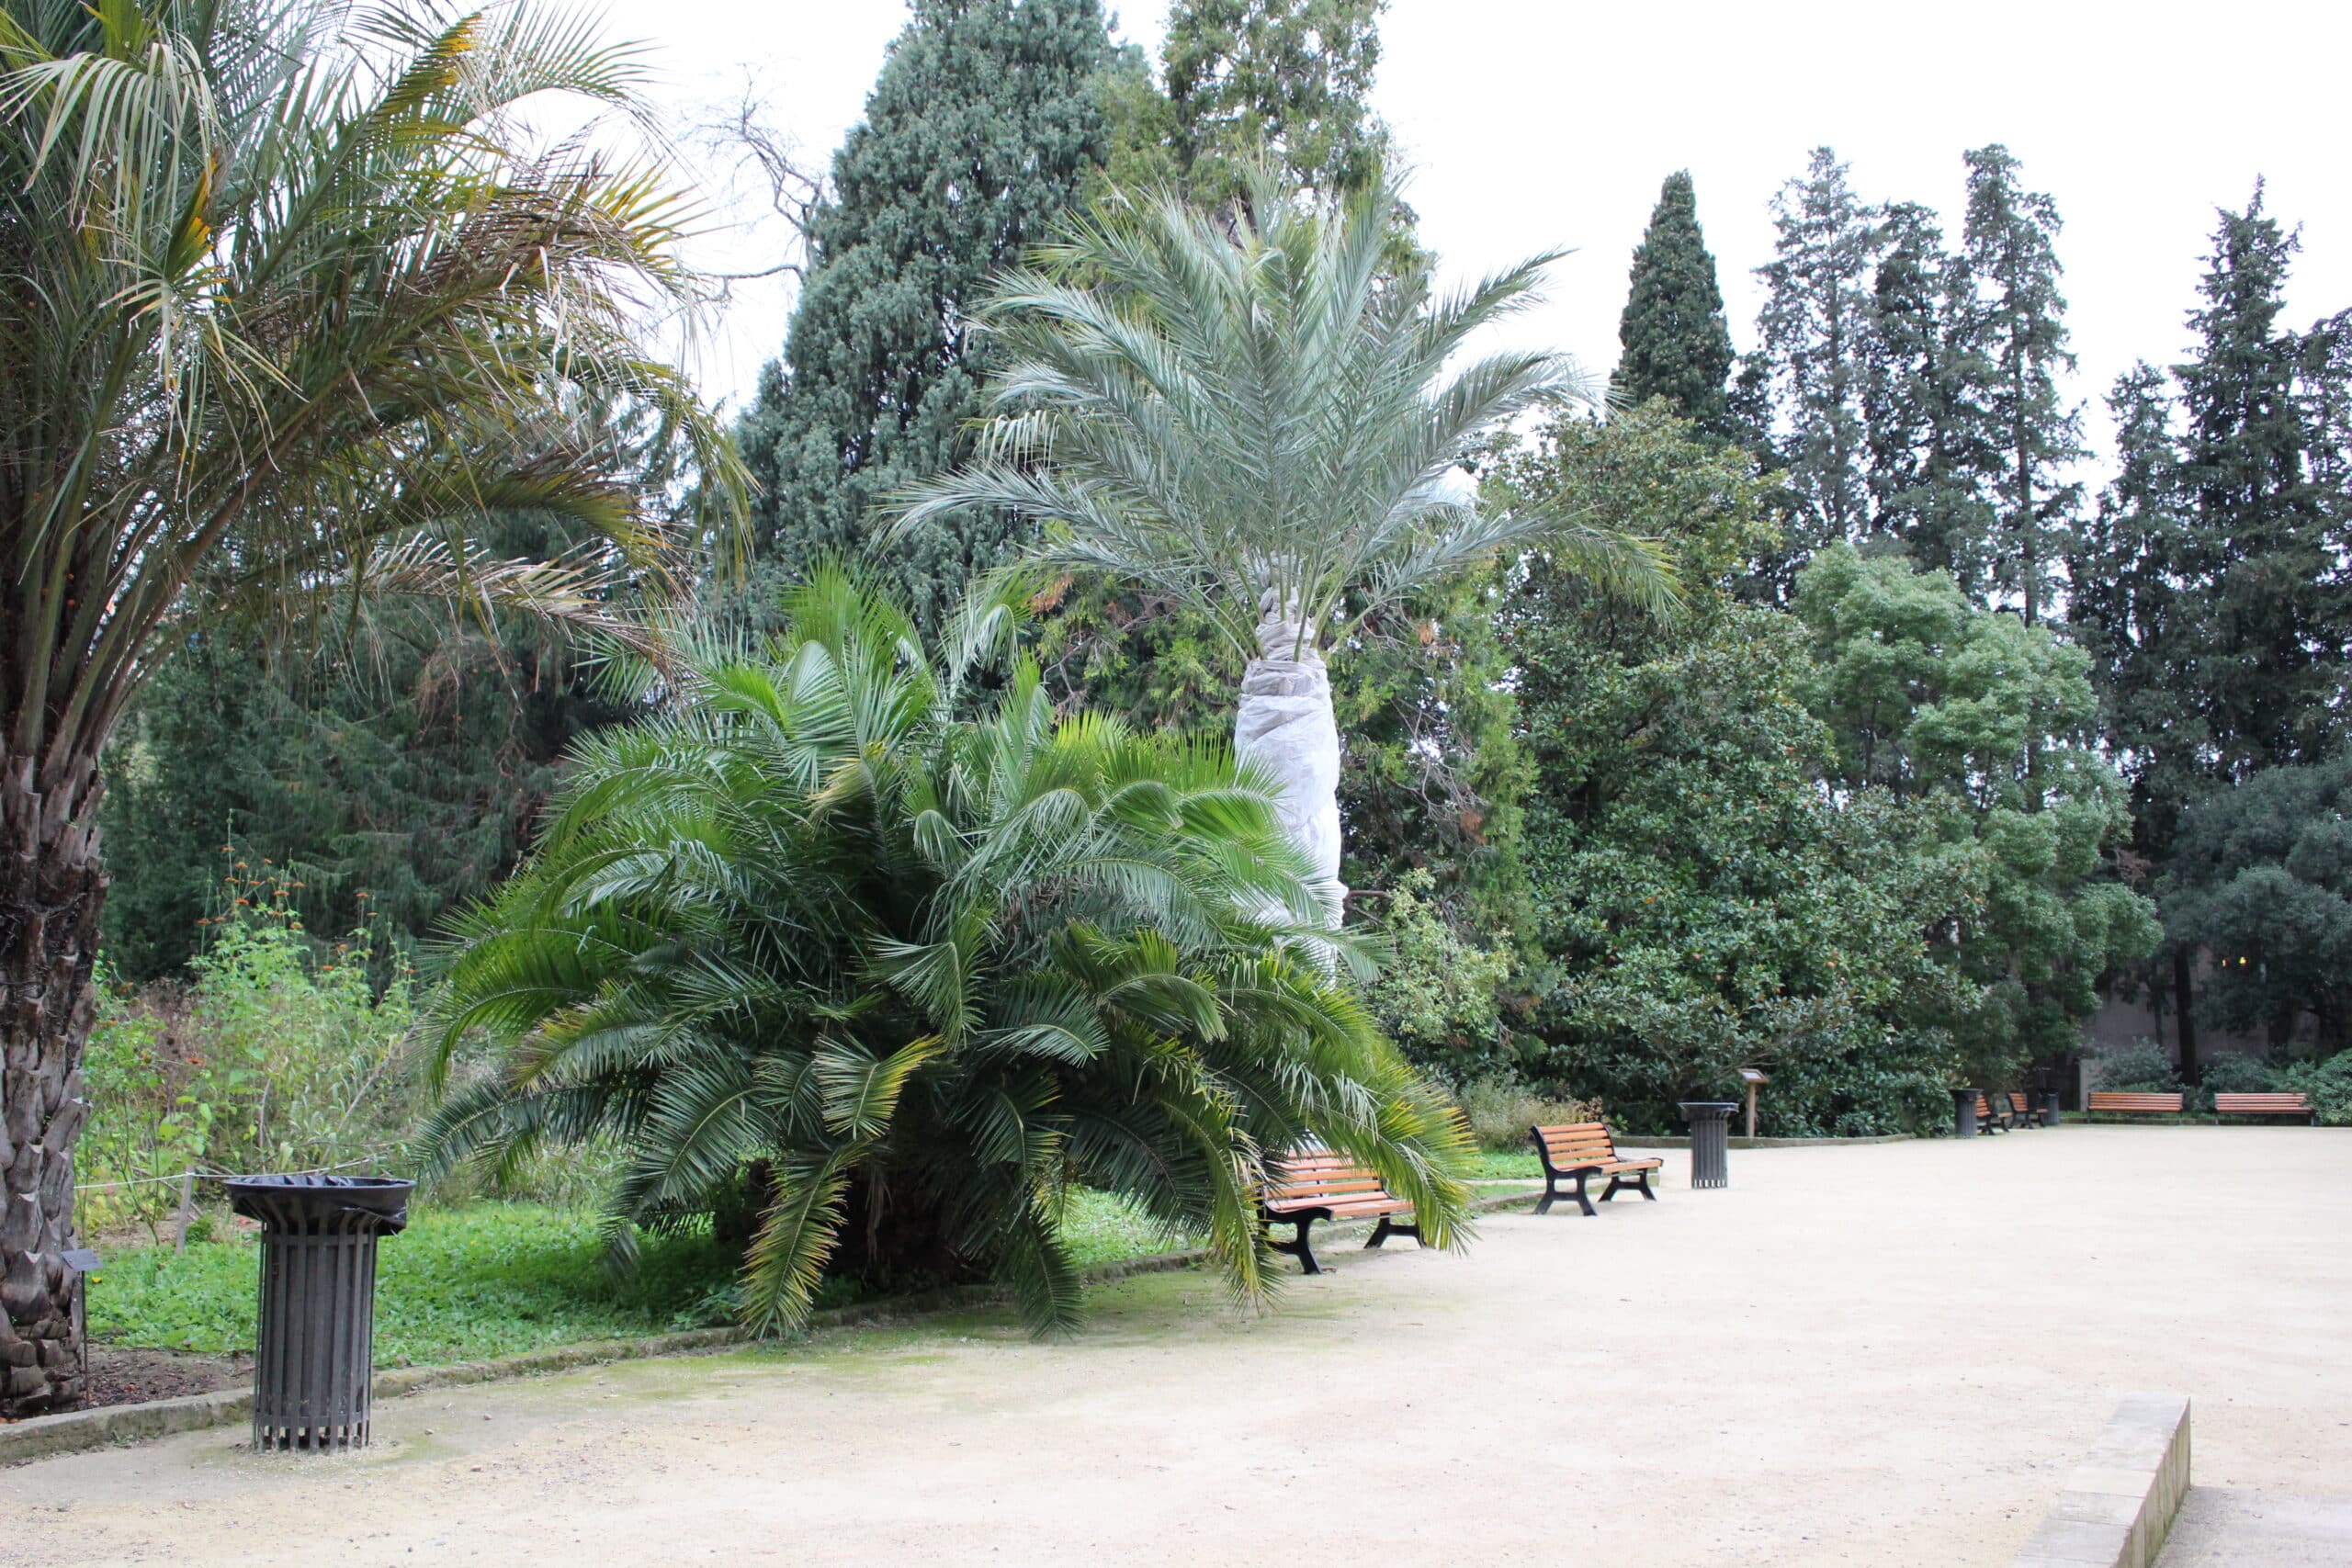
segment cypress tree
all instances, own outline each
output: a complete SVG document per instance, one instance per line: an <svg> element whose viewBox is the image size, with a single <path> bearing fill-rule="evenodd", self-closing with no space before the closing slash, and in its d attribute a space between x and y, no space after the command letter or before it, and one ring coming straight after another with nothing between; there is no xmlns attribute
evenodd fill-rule
<svg viewBox="0 0 2352 1568"><path fill-rule="evenodd" d="M909 482L953 466L989 367L987 341L971 334L969 314L990 274L1046 238L1106 154L1105 76L1114 57L1098 0L915 0L911 20L894 42L865 110L833 160L831 196L811 220L808 280L791 322L782 362L768 366L738 438L760 491L754 504L754 616L816 557L862 549L867 507ZM959 599L968 581L1019 548L1007 517L959 513L903 540L876 569L887 588L930 626Z"/></svg>
<svg viewBox="0 0 2352 1568"><path fill-rule="evenodd" d="M1735 360L1713 257L1706 248L1697 218L1692 177L1685 170L1668 176L1631 267L1629 295L1620 323L1621 358L1611 385L1617 400L1629 405L1664 396L1704 434L1722 441L1736 439L1725 387Z"/></svg>
<svg viewBox="0 0 2352 1568"><path fill-rule="evenodd" d="M2051 197L2020 188L2018 160L1996 143L1967 153L1967 211L1962 256L1961 321L1982 377L1972 402L1980 428L1976 442L1985 483L1999 514L1994 565L1997 583L2018 593L2027 625L2037 622L2050 599L2050 578L2080 497L2080 487L2064 476L2083 456L2079 411L2063 401L2057 374L2073 371L2054 241L2062 224Z"/></svg>
<svg viewBox="0 0 2352 1568"><path fill-rule="evenodd" d="M1775 260L1757 270L1769 289L1758 327L1773 389L1777 440L1797 510L1789 544L1796 558L1826 542L1856 538L1869 526L1871 513L1864 466L1867 444L1862 401L1875 267L1882 243L1877 209L1860 201L1848 184L1848 168L1827 146L1814 150L1807 173L1776 193L1771 208L1777 233Z"/></svg>

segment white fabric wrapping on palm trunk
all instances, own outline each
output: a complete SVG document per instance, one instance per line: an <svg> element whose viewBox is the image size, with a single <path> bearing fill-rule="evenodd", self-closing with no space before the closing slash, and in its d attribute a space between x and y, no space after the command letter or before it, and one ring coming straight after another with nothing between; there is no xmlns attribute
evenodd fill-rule
<svg viewBox="0 0 2352 1568"><path fill-rule="evenodd" d="M1281 782L1277 810L1287 834L1306 854L1314 875L1325 884L1326 919L1335 927L1340 921L1346 889L1339 882L1342 837L1336 792L1340 775L1340 753L1327 669L1317 651L1299 636L1295 624L1270 619L1258 631L1266 656L1249 662L1240 688L1234 739L1237 757L1263 768Z"/></svg>

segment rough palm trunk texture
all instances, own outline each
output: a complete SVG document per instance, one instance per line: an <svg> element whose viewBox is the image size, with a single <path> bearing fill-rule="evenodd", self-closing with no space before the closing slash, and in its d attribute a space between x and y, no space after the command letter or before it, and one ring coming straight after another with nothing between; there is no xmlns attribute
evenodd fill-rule
<svg viewBox="0 0 2352 1568"><path fill-rule="evenodd" d="M93 761L79 759L41 776L30 757L0 753L0 1416L17 1417L74 1403L82 1391L69 1277L62 1255L72 1243L74 1143L88 1111L80 1065L92 1018L97 919L106 890L96 823L99 787Z"/></svg>
<svg viewBox="0 0 2352 1568"><path fill-rule="evenodd" d="M1341 829L1337 796L1341 760L1328 672L1318 649L1295 620L1270 613L1258 628L1261 657L1249 661L1240 688L1236 717L1235 751L1239 760L1261 765L1281 782L1278 815L1288 836L1307 856L1314 874L1329 886L1327 916L1333 926L1340 922L1346 889L1340 885Z"/></svg>

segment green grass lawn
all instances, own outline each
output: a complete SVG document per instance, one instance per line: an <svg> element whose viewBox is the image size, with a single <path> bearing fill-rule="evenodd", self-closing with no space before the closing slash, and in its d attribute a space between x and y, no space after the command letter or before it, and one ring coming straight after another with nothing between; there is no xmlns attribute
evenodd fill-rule
<svg viewBox="0 0 2352 1568"><path fill-rule="evenodd" d="M379 1366L422 1365L499 1356L594 1339L638 1337L732 1322L734 1262L705 1235L646 1237L636 1272L617 1279L605 1268L594 1213L522 1203L480 1202L454 1209L418 1204L408 1229L380 1244L375 1347ZM88 1298L90 1332L99 1342L220 1354L252 1348L255 1327L258 1242L247 1232L223 1240L192 1242L184 1255L163 1247L114 1253L91 1280ZM1131 1204L1099 1192L1074 1194L1063 1231L1080 1267L1194 1245L1164 1235ZM822 1305L848 1299L829 1290Z"/></svg>
<svg viewBox="0 0 2352 1568"><path fill-rule="evenodd" d="M1521 1179L1540 1181L1542 1175L1541 1166L1531 1147L1510 1151L1481 1151L1471 1156L1465 1175L1474 1179Z"/></svg>

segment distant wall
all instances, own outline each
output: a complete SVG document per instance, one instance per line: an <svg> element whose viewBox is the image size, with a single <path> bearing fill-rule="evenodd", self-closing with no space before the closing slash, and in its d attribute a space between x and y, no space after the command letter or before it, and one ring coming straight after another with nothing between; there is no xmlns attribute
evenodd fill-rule
<svg viewBox="0 0 2352 1568"><path fill-rule="evenodd" d="M2160 1020L2143 999L2127 1000L2109 996L2086 1023L2084 1033L2086 1049L2094 1054L2120 1048L2143 1040L2156 1042L2177 1062L2179 1055L2177 1024L2169 1008ZM2265 1057L2273 1054L2267 1040L2224 1033L2199 1024L2196 1032L2198 1054L2201 1061L2218 1055L2235 1054ZM2290 1045L2307 1043L2315 1036L2314 1021L2307 1015L2299 1021ZM2195 975L2200 985L2211 968L2209 955L2200 955Z"/></svg>

